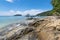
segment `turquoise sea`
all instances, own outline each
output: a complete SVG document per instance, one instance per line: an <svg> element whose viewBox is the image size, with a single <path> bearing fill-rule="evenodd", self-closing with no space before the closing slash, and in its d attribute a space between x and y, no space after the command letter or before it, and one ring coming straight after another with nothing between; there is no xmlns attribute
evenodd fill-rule
<svg viewBox="0 0 60 40"><path fill-rule="evenodd" d="M18 22L25 20L25 17L21 16L0 16L0 28L5 27L7 25Z"/></svg>
<svg viewBox="0 0 60 40"><path fill-rule="evenodd" d="M27 21L25 19L28 17L20 16L0 16L0 28L4 27L10 24L21 22ZM41 17L37 17L40 18L44 18L44 16L39 16Z"/></svg>

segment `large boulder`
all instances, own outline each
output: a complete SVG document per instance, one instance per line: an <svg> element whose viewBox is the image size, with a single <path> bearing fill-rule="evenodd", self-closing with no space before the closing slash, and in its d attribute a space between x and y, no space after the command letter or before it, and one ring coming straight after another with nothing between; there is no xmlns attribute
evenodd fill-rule
<svg viewBox="0 0 60 40"><path fill-rule="evenodd" d="M30 26L34 26L35 28L35 30L37 34L36 34L38 38L38 40L60 40L60 18L56 16L50 16L46 18L32 23Z"/></svg>

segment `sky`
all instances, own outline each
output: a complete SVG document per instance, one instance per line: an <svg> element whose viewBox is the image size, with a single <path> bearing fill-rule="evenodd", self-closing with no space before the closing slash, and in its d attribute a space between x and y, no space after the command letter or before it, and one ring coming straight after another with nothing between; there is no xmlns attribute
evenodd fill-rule
<svg viewBox="0 0 60 40"><path fill-rule="evenodd" d="M49 10L51 10L53 8L51 4L51 0L0 0L0 16L4 16L11 15L19 14L26 15L26 14L35 15L42 12Z"/></svg>

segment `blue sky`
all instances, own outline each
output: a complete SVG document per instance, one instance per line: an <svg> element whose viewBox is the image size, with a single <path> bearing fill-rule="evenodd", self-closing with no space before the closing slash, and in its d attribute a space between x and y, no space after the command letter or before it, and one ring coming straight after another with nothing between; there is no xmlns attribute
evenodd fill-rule
<svg viewBox="0 0 60 40"><path fill-rule="evenodd" d="M32 15L43 12L47 10L51 10L52 9L51 0L0 0L0 15L9 15L20 14L24 15L28 14L28 13Z"/></svg>

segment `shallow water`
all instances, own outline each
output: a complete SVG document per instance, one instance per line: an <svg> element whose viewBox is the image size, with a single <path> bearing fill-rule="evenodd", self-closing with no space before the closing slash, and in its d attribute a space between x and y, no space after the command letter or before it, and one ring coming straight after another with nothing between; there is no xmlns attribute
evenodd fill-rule
<svg viewBox="0 0 60 40"><path fill-rule="evenodd" d="M0 16L0 28L6 27L7 25L15 23L22 22L24 23L25 22L27 17L21 16ZM41 18L41 19L45 17L46 16L41 16L39 17L35 17L37 18Z"/></svg>
<svg viewBox="0 0 60 40"><path fill-rule="evenodd" d="M22 21L26 18L22 16L0 16L0 28L5 27L5 26L10 24L13 23L20 22L22 19Z"/></svg>

